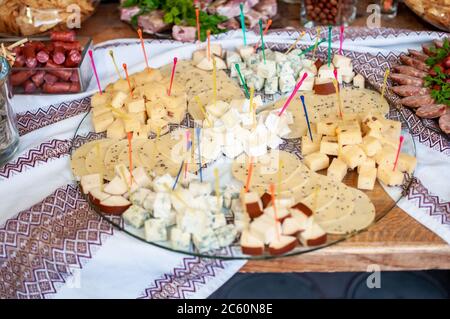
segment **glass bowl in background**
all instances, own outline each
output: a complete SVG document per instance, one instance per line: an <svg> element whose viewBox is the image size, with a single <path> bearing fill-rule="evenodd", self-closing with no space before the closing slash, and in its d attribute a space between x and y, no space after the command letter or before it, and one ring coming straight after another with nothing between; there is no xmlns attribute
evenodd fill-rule
<svg viewBox="0 0 450 319"><path fill-rule="evenodd" d="M319 25L343 25L348 26L355 20L357 9L356 4L357 0L302 0L301 5L301 23L306 27L310 28Z"/></svg>

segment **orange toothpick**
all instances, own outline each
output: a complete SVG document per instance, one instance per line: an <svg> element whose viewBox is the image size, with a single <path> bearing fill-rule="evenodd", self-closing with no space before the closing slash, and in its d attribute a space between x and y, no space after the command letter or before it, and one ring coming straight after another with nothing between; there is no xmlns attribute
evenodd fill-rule
<svg viewBox="0 0 450 319"><path fill-rule="evenodd" d="M269 31L268 30L270 27L273 21L270 18L267 22L266 26L263 32L263 35L267 35L265 34ZM254 47L255 51L257 49L260 43L260 41L258 41Z"/></svg>
<svg viewBox="0 0 450 319"><path fill-rule="evenodd" d="M148 61L146 52L141 28L138 28L137 32L140 39L143 52L146 65L147 69L149 69Z"/></svg>
<svg viewBox="0 0 450 319"><path fill-rule="evenodd" d="M195 13L196 11L196 22L197 30L198 42L201 42L201 35L200 30L201 32L200 25L200 12L199 8L196 8Z"/></svg>
<svg viewBox="0 0 450 319"><path fill-rule="evenodd" d="M271 199L274 211L275 219L275 220L277 224L276 226L277 232L278 241L280 238L280 234L278 224L279 222L277 210L275 202L276 197L275 194L275 186L272 182L270 185Z"/></svg>
<svg viewBox="0 0 450 319"><path fill-rule="evenodd" d="M250 185L253 169L253 158L251 155L248 169L247 178L245 187L245 191L248 192L249 192Z"/></svg>
<svg viewBox="0 0 450 319"><path fill-rule="evenodd" d="M123 68L125 73L129 88L130 92L131 97L132 95L132 88L128 73L127 66L127 64L125 63L123 63Z"/></svg>
<svg viewBox="0 0 450 319"><path fill-rule="evenodd" d="M211 56L210 40L211 31L209 30L207 30L207 52L208 60L210 60Z"/></svg>
<svg viewBox="0 0 450 319"><path fill-rule="evenodd" d="M130 178L130 184L131 186L134 178L133 175L133 170L132 153L132 140L133 134L132 132L128 132L127 134L128 146L129 166Z"/></svg>

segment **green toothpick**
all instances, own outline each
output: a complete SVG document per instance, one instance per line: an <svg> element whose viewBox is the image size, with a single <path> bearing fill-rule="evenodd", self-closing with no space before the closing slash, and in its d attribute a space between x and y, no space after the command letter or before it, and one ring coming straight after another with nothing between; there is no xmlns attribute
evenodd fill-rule
<svg viewBox="0 0 450 319"><path fill-rule="evenodd" d="M313 50L316 46L316 44L315 44L313 45L312 45L306 49L301 52L298 56L301 56ZM326 41L326 39L322 39L317 43L317 47L318 46L322 43Z"/></svg>
<svg viewBox="0 0 450 319"><path fill-rule="evenodd" d="M263 22L261 18L259 21L260 34L261 40L261 47L263 55L264 64L266 64L266 63L265 46L263 36L263 28L262 26Z"/></svg>
<svg viewBox="0 0 450 319"><path fill-rule="evenodd" d="M240 79L245 91L246 98L249 99L250 96L247 85L241 73L239 64L237 63L236 62L235 67Z"/></svg>
<svg viewBox="0 0 450 319"><path fill-rule="evenodd" d="M330 67L331 63L331 50L332 34L332 25L328 26L328 67Z"/></svg>
<svg viewBox="0 0 450 319"><path fill-rule="evenodd" d="M243 8L244 10L243 5L244 7L243 3L240 3L240 17L241 27L243 32L243 36L244 46L248 45L247 44L246 35L245 18Z"/></svg>

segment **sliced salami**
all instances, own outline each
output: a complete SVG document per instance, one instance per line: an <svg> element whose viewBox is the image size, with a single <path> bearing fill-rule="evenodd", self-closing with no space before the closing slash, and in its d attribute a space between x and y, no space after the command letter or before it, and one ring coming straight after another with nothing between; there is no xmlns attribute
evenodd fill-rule
<svg viewBox="0 0 450 319"><path fill-rule="evenodd" d="M424 63L424 62L408 56L404 55L403 54L400 58L401 62L406 65L411 66L418 69L423 71L427 71L429 70L429 66Z"/></svg>
<svg viewBox="0 0 450 319"><path fill-rule="evenodd" d="M422 71L410 66L402 65L396 65L398 66L394 66L394 70L399 73L415 77L419 78L423 78L427 76L428 75L427 72Z"/></svg>
<svg viewBox="0 0 450 319"><path fill-rule="evenodd" d="M424 81L420 78L415 77L403 74L393 73L390 76L391 79L395 82L402 85L409 85L413 86L422 87L424 83Z"/></svg>
<svg viewBox="0 0 450 319"><path fill-rule="evenodd" d="M417 109L416 114L418 116L422 118L425 118L430 119L439 117L445 114L446 110L446 105L442 104L432 104L430 105L424 105Z"/></svg>
<svg viewBox="0 0 450 319"><path fill-rule="evenodd" d="M429 55L427 56L432 56L436 54L432 51L434 47L435 46L428 44L424 44L423 43L422 48L425 54Z"/></svg>
<svg viewBox="0 0 450 319"><path fill-rule="evenodd" d="M450 134L450 112L446 112L446 114L442 115L439 120L439 125L443 132L447 133L445 134Z"/></svg>
<svg viewBox="0 0 450 319"><path fill-rule="evenodd" d="M424 105L434 104L434 99L429 95L423 95L421 96L411 96L405 97L400 100L400 103L404 106L410 107L413 108L417 108Z"/></svg>
<svg viewBox="0 0 450 319"><path fill-rule="evenodd" d="M428 95L431 91L427 88L420 87L408 85L402 85L400 86L392 87L392 91L397 94L403 97L409 96L413 96Z"/></svg>
<svg viewBox="0 0 450 319"><path fill-rule="evenodd" d="M412 49L408 49L408 51L412 57L418 60L425 62L429 57L429 56L419 51Z"/></svg>

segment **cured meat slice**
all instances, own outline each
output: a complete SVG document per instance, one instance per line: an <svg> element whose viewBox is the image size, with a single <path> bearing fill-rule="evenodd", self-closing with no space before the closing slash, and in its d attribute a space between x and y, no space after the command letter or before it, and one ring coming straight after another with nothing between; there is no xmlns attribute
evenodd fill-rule
<svg viewBox="0 0 450 319"><path fill-rule="evenodd" d="M422 87L424 83L424 81L420 78L415 77L403 74L393 73L390 76L391 79L395 82L402 85L410 85L420 87Z"/></svg>
<svg viewBox="0 0 450 319"><path fill-rule="evenodd" d="M434 103L434 99L429 95L423 95L421 96L410 96L402 98L400 101L401 104L408 107L417 108L423 105L427 105L432 104Z"/></svg>
<svg viewBox="0 0 450 319"><path fill-rule="evenodd" d="M429 57L429 56L419 51L412 49L408 49L408 51L412 57L418 60L425 62Z"/></svg>
<svg viewBox="0 0 450 319"><path fill-rule="evenodd" d="M392 91L397 94L403 97L410 96L415 96L426 95L430 93L430 91L428 88L424 88L415 86L407 85L400 85L402 86L397 86L392 88Z"/></svg>
<svg viewBox="0 0 450 319"><path fill-rule="evenodd" d="M424 105L417 109L416 114L418 116L422 118L425 118L430 119L439 117L445 114L446 110L446 105L442 104L432 104L430 105Z"/></svg>
<svg viewBox="0 0 450 319"><path fill-rule="evenodd" d="M396 65L398 66L394 66L394 70L399 73L415 77L419 78L423 78L427 76L428 75L427 72L422 71L410 66L404 65Z"/></svg>
<svg viewBox="0 0 450 319"><path fill-rule="evenodd" d="M442 131L446 133L446 134L450 134L450 111L447 111L445 114L440 117L439 121L439 125Z"/></svg>
<svg viewBox="0 0 450 319"><path fill-rule="evenodd" d="M424 62L408 56L404 55L400 56L400 58L402 63L413 67L423 71L427 71L429 70L429 66L424 63Z"/></svg>

